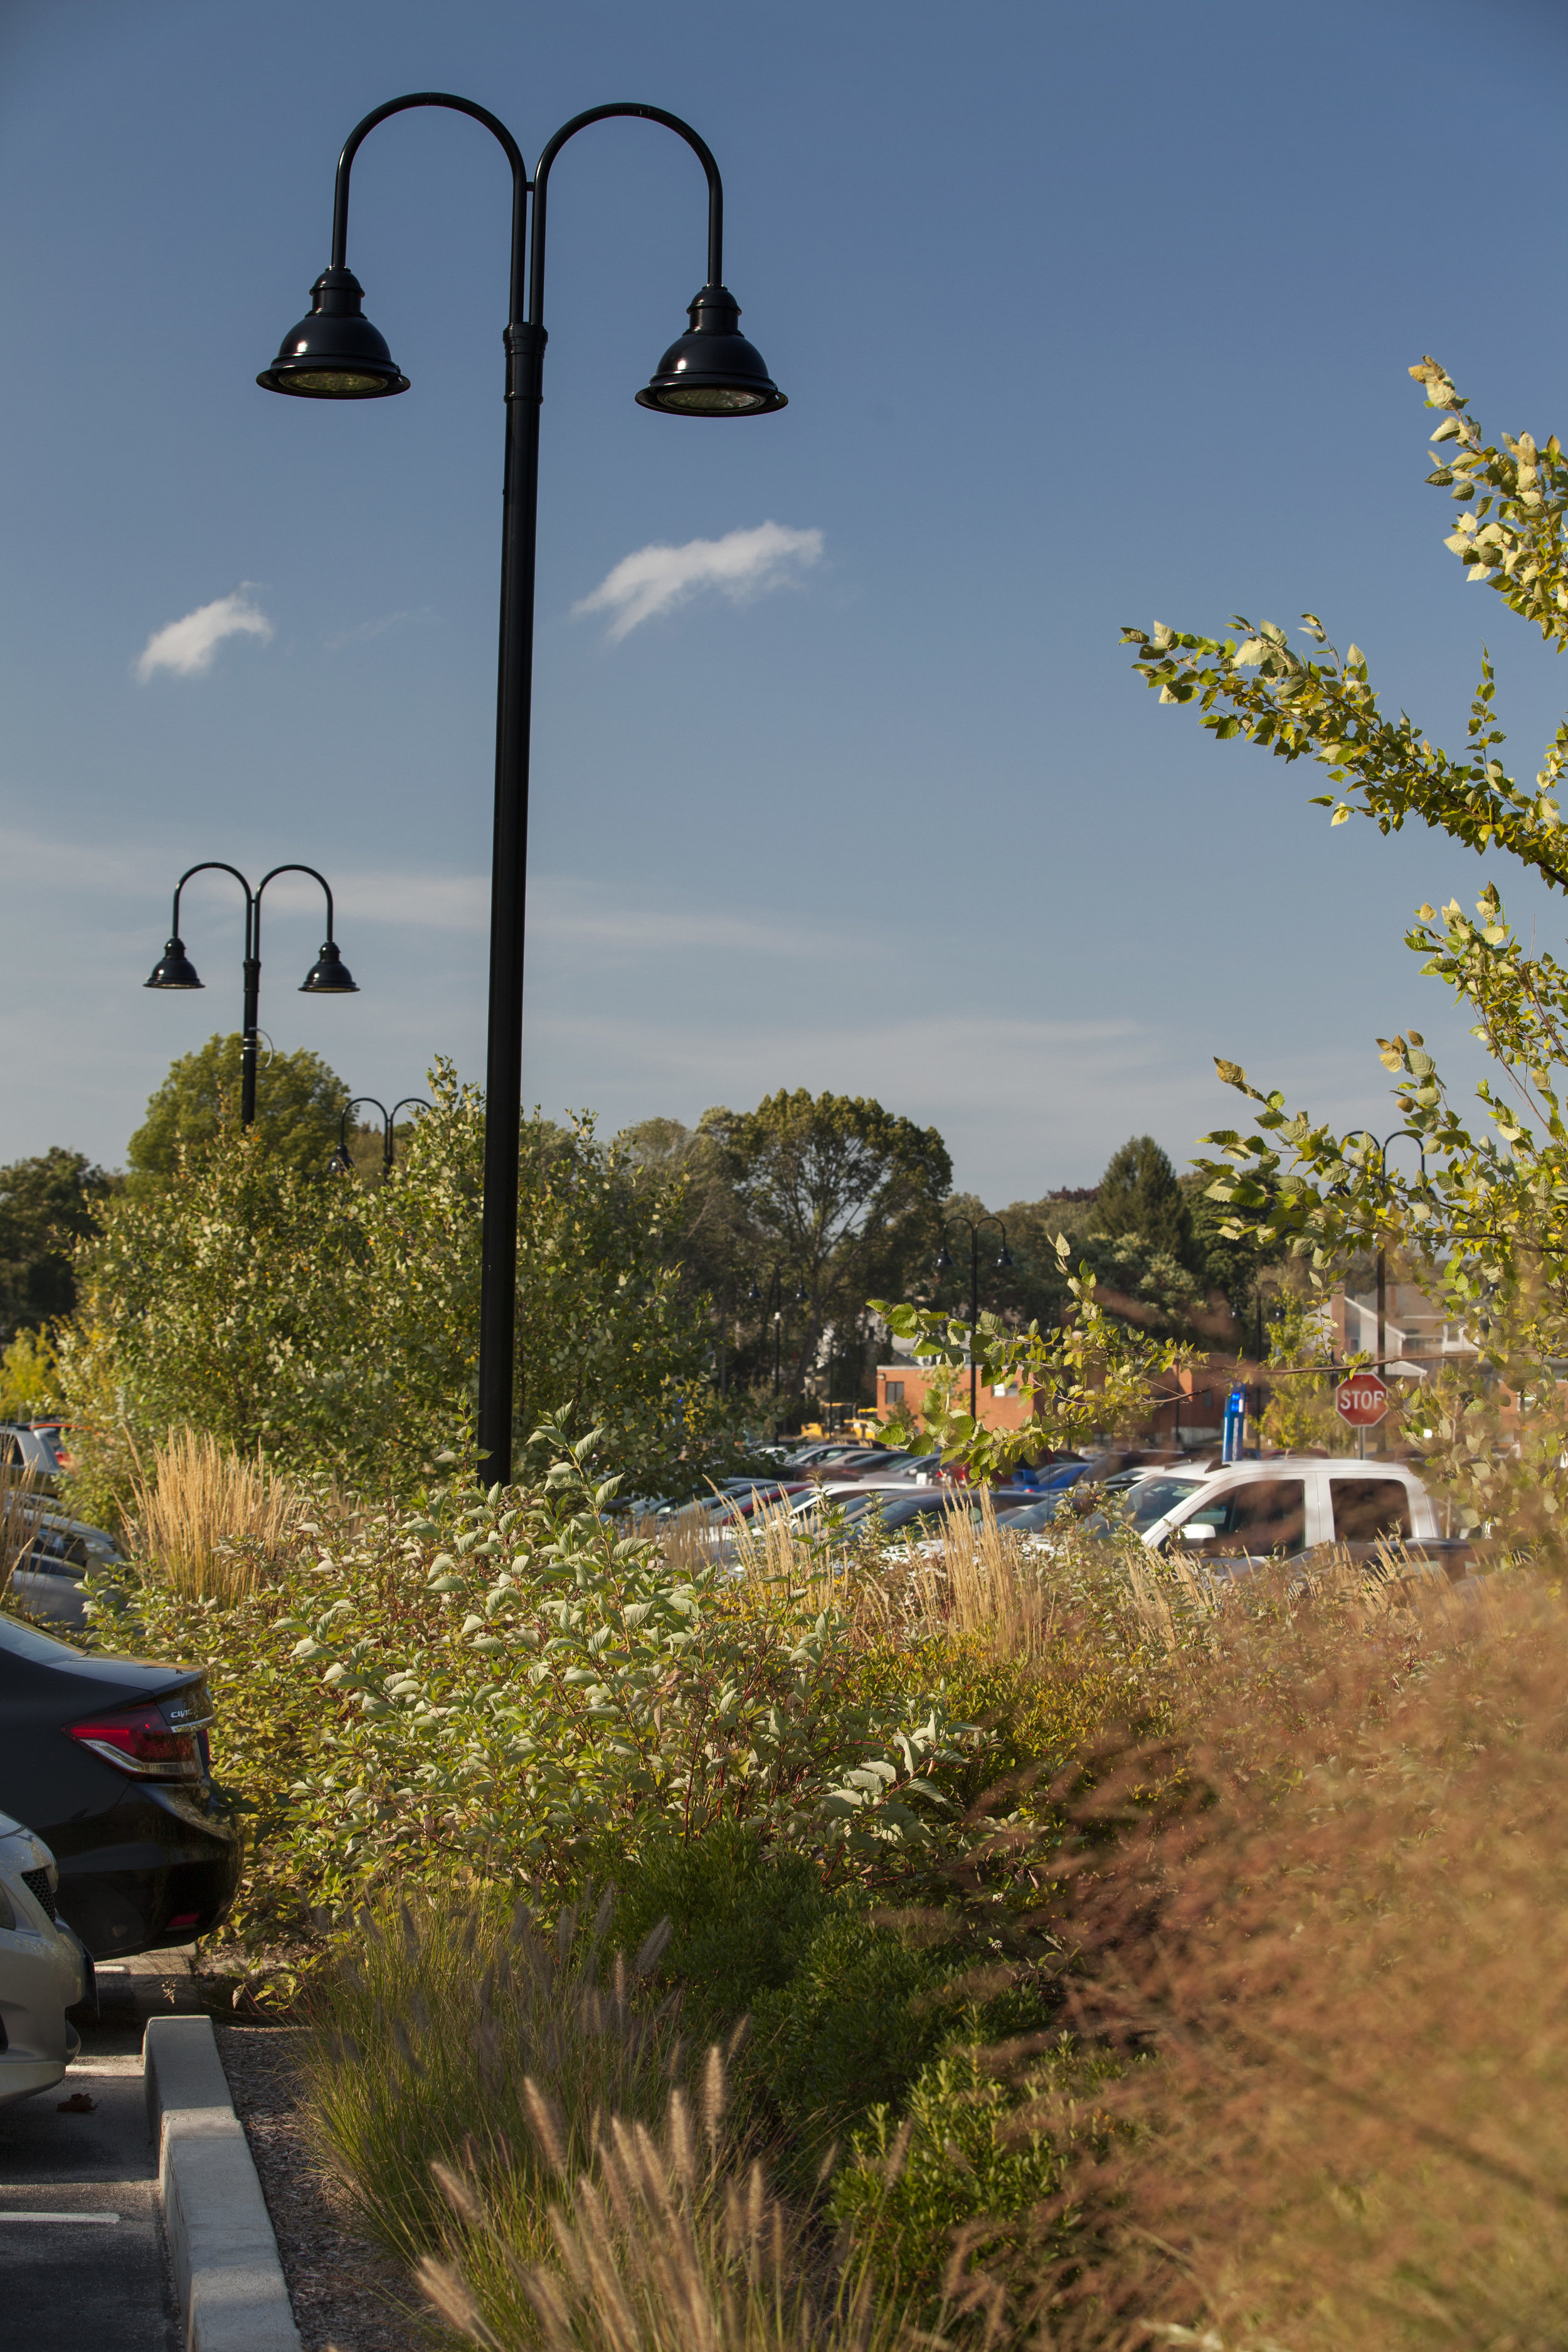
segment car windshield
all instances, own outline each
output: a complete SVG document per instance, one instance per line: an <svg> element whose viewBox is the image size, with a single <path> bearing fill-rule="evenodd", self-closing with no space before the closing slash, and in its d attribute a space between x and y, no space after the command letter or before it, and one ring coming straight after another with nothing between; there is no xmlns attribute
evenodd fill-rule
<svg viewBox="0 0 1568 2352"><path fill-rule="evenodd" d="M1142 1533L1195 1492L1201 1482L1195 1478L1153 1476L1140 1482L1126 1491L1128 1521L1137 1532Z"/></svg>
<svg viewBox="0 0 1568 2352"><path fill-rule="evenodd" d="M1046 1527L1061 1512L1069 1500L1068 1488L1062 1487L1047 1495L1039 1500L1018 1508L998 1513L998 1525L1012 1531L1026 1533Z"/></svg>

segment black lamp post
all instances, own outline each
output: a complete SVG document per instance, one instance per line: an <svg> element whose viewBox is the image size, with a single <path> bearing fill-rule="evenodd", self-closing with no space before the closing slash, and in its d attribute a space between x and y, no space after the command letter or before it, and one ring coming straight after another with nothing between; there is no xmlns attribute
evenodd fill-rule
<svg viewBox="0 0 1568 2352"><path fill-rule="evenodd" d="M338 994L359 992L334 943L332 894L323 877L307 866L289 864L271 869L253 891L239 871L221 861L206 861L185 871L175 887L170 937L163 954L144 984L147 988L186 991L204 987L179 936L181 896L185 884L196 874L208 870L226 871L240 883L246 900L241 1075L241 1122L246 1128L254 1123L256 1106L261 899L267 885L280 873L306 873L321 884L327 901L327 936L317 961L301 983L300 992Z"/></svg>
<svg viewBox="0 0 1568 2352"><path fill-rule="evenodd" d="M773 1332L773 1408L771 1422L771 1441L776 1442L778 1408L782 1364L782 1282L783 1262L775 1262L771 1271L765 1291L753 1281L748 1292L749 1302L754 1305L763 1305L765 1299L771 1299ZM805 1304L806 1293L797 1284L795 1298L795 1305Z"/></svg>
<svg viewBox="0 0 1568 2352"><path fill-rule="evenodd" d="M979 1233L987 1226L995 1226L1001 1237L1001 1250L994 1263L998 1268L1010 1268L1014 1264L1007 1244L1005 1223L999 1216L986 1214L977 1221L960 1215L944 1219L942 1245L935 1265L938 1276L954 1269L955 1263L949 1245L948 1232L954 1224L966 1227L970 1237L970 1301L971 1360L970 1401L972 1420L977 1419L977 1358L974 1335L978 1316Z"/></svg>
<svg viewBox="0 0 1568 2352"><path fill-rule="evenodd" d="M318 398L361 399L400 394L409 387L381 335L361 313L363 290L345 264L349 186L354 153L368 132L391 115L427 105L453 110L478 121L498 140L511 167L513 185L510 311L504 339L507 354L506 431L489 1008L478 1442L489 1482L508 1483L511 1465L525 875L542 368L547 184L550 170L564 142L588 125L621 116L657 121L687 142L706 171L709 191L708 280L689 307L689 329L668 350L637 404L669 414L717 417L767 414L786 404L755 348L738 332L739 308L722 283L722 189L716 163L699 133L658 107L621 102L593 109L569 121L543 148L531 183L516 140L495 116L474 102L445 93L422 91L390 101L368 114L351 134L337 166L331 263L312 287L312 311L286 335L276 362L257 379L268 390ZM532 236L528 234L528 197L533 196Z"/></svg>
<svg viewBox="0 0 1568 2352"><path fill-rule="evenodd" d="M1376 1369L1380 1377L1385 1374L1386 1335L1386 1253L1380 1239L1376 1263L1376 1322L1377 1339ZM1361 1131L1379 1153L1380 1179L1386 1182L1386 1154L1393 1142L1399 1139L1416 1140L1420 1152L1422 1177L1426 1178L1426 1154L1422 1137L1415 1130L1396 1130L1381 1141L1368 1130Z"/></svg>
<svg viewBox="0 0 1568 2352"><path fill-rule="evenodd" d="M359 1107L369 1105L381 1112L384 1130L384 1171L389 1172L395 1163L395 1129L397 1114L403 1108L432 1108L427 1098L404 1097L389 1110L374 1097L354 1097L348 1103L341 1118L339 1143L329 1160L329 1172L346 1175L353 1173L353 1164L347 1147L346 1133L348 1118Z"/></svg>

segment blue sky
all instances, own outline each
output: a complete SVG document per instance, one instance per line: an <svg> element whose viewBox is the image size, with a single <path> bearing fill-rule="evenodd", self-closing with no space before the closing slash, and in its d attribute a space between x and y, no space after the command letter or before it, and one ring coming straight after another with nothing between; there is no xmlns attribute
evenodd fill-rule
<svg viewBox="0 0 1568 2352"><path fill-rule="evenodd" d="M238 905L215 884L192 893L184 932L208 990L174 999L142 991L184 865L307 860L332 880L357 998L299 1002L321 925L309 899L269 901L261 1022L277 1046L319 1049L359 1092L406 1094L438 1051L482 1075L508 194L500 154L473 124L426 112L376 132L357 166L350 259L414 389L401 400L350 406L273 399L254 386L326 258L335 152L362 112L408 88L447 88L501 113L531 157L563 118L609 98L646 100L687 116L715 148L727 181L727 278L791 406L777 417L707 427L633 405L703 274L703 186L686 149L652 125L611 124L578 140L553 178L543 443L525 1093L552 1111L591 1106L608 1128L797 1086L869 1093L945 1133L960 1184L996 1202L1090 1181L1129 1132L1152 1129L1179 1160L1235 1106L1211 1069L1220 1053L1346 1125L1388 1114L1372 1036L1415 1023L1461 1076L1474 1049L1399 942L1410 908L1479 888L1482 866L1441 839L1328 826L1308 772L1211 740L1131 677L1118 625L1320 614L1436 738L1460 739L1483 635L1494 645L1516 766L1529 773L1566 697L1552 659L1442 551L1452 509L1421 481L1429 425L1406 366L1436 352L1492 430L1568 428L1562 151L1568 11L1529 0L1130 11L1097 5L798 0L795 7L384 0L11 0L0 16L0 1160L65 1142L113 1165L171 1056L238 1020ZM747 596L710 585L649 614L593 598L626 558L772 525ZM223 600L243 620L196 669L139 662L160 631ZM1560 939L1560 904L1521 884L1510 908Z"/></svg>

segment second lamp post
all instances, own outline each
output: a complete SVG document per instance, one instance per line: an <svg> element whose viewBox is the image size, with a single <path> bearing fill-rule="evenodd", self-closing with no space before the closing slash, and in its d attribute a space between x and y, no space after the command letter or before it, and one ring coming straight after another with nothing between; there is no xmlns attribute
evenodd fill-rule
<svg viewBox="0 0 1568 2352"><path fill-rule="evenodd" d="M410 387L380 332L362 315L363 289L345 264L350 175L359 144L382 121L413 108L452 110L482 124L500 143L512 173L510 299L507 329L506 430L486 1100L478 1444L488 1483L510 1481L512 1446L524 908L542 370L545 341L543 299L547 178L560 149L581 130L605 120L630 116L660 124L688 142L705 171L709 194L707 281L689 307L689 331L672 344L637 401L648 409L686 416L731 417L769 413L786 405L756 349L738 332L739 307L722 282L722 189L716 163L700 134L679 118L653 106L613 102L574 117L545 144L531 181L516 139L491 112L461 97L429 90L399 98L376 108L351 132L337 166L331 266L312 286L312 310L286 335L276 361L257 378L268 390L313 398L356 400L402 394Z"/></svg>
<svg viewBox="0 0 1568 2352"><path fill-rule="evenodd" d="M395 1163L395 1141L397 1113L405 1108L429 1109L433 1107L426 1097L408 1097L400 1099L390 1111L375 1097L357 1097L350 1099L341 1118L339 1143L329 1159L329 1171L335 1174L353 1175L354 1164L347 1145L347 1122L358 1107L374 1107L382 1114L384 1173L389 1173Z"/></svg>
<svg viewBox="0 0 1568 2352"><path fill-rule="evenodd" d="M254 892L240 871L221 861L206 861L185 871L175 887L170 936L163 954L144 985L154 990L188 991L204 988L179 934L181 898L184 888L195 875L209 870L225 871L238 881L245 895L244 996L241 1038L241 1124L247 1128L255 1123L260 962L260 918L262 896L268 883L282 873L304 873L320 883L327 898L327 939L299 992L317 994L359 992L333 940L333 910L331 888L315 868L295 864L279 866L265 875Z"/></svg>
<svg viewBox="0 0 1568 2352"><path fill-rule="evenodd" d="M954 1225L965 1226L970 1237L970 1408L972 1420L977 1419L977 1361L975 1334L979 1307L978 1295L979 1234L987 1226L995 1226L1001 1237L1001 1249L995 1263L999 1268L1010 1268L1014 1263L1008 1247L1005 1224L1000 1217L988 1213L974 1221L960 1214L944 1219L942 1245L935 1265L938 1276L954 1269L955 1262L948 1244L948 1230Z"/></svg>

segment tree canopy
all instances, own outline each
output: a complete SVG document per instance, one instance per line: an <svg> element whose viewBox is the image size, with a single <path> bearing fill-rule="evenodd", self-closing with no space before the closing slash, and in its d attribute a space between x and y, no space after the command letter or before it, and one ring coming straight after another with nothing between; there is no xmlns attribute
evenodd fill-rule
<svg viewBox="0 0 1568 2352"><path fill-rule="evenodd" d="M780 1090L746 1114L716 1108L704 1114L699 1129L729 1187L753 1285L763 1295L776 1267L781 1298L791 1308L788 1370L792 1388L803 1391L824 1352L832 1351L841 1388L858 1381L872 1328L868 1302L873 1293L903 1290L911 1273L935 1255L942 1202L952 1186L952 1163L940 1133L888 1110L874 1098ZM751 1302L761 1331L768 1326L771 1295Z"/></svg>
<svg viewBox="0 0 1568 2352"><path fill-rule="evenodd" d="M1089 1233L1112 1236L1136 1235L1152 1251L1164 1252L1183 1265L1189 1261L1194 1244L1191 1216L1170 1157L1152 1136L1133 1137L1114 1153L1100 1181L1089 1223Z"/></svg>
<svg viewBox="0 0 1568 2352"><path fill-rule="evenodd" d="M175 1060L148 1105L144 1121L129 1140L126 1159L137 1177L168 1178L174 1171L179 1150L209 1143L226 1119L237 1125L240 1093L241 1038L236 1034L212 1036L204 1045ZM256 1137L258 1150L303 1174L322 1172L338 1140L342 1118L350 1099L348 1087L316 1053L302 1047L288 1054L262 1053L258 1071Z"/></svg>
<svg viewBox="0 0 1568 2352"><path fill-rule="evenodd" d="M417 1119L386 1181L371 1184L299 1169L258 1134L226 1122L184 1152L170 1179L112 1202L81 1262L82 1312L61 1345L61 1366L92 1478L110 1501L135 1444L188 1422L243 1453L257 1448L294 1471L325 1469L371 1491L409 1488L439 1450L464 1444L475 1397L483 1176L483 1098L439 1063L429 1080L435 1107ZM626 1475L627 1492L688 1493L732 1463L736 1450L710 1379L711 1343L706 1315L684 1296L668 1263L665 1226L679 1212L679 1183L634 1178L623 1150L599 1145L587 1118L564 1128L532 1119L521 1137L517 1433L521 1457L543 1421L603 1428L601 1458Z"/></svg>
<svg viewBox="0 0 1568 2352"><path fill-rule="evenodd" d="M97 1210L110 1192L111 1180L82 1154L56 1146L42 1154L0 1168L0 1342L11 1339L18 1330L71 1314L76 1304L75 1254L78 1239L92 1231Z"/></svg>
<svg viewBox="0 0 1568 2352"><path fill-rule="evenodd" d="M680 1183L680 1209L667 1229L667 1244L688 1295L710 1298L715 1325L715 1368L723 1386L772 1398L775 1311L779 1318L782 1412L821 1390L829 1374L838 1397L870 1392L871 1341L877 1325L866 1304L873 1288L908 1289L935 1260L938 1204L952 1179L942 1136L866 1099L784 1089L745 1114L715 1107L691 1129L668 1118L646 1120L619 1138L632 1177Z"/></svg>

